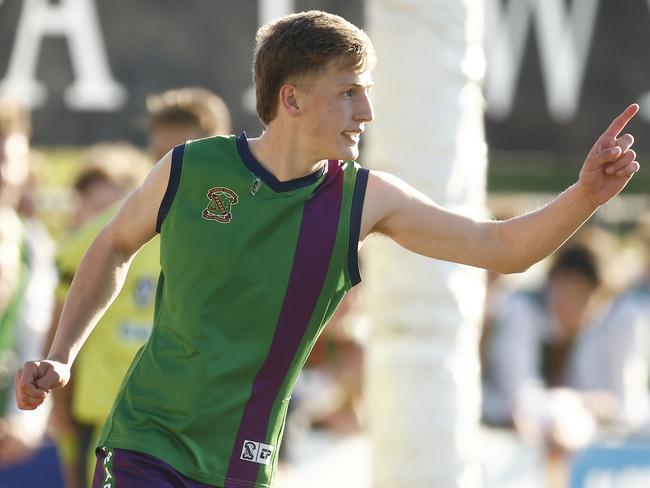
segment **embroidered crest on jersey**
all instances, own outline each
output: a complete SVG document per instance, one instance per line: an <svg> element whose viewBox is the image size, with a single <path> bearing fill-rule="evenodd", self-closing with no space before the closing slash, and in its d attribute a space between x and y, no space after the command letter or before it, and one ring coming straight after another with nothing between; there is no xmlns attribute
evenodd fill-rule
<svg viewBox="0 0 650 488"><path fill-rule="evenodd" d="M210 202L207 207L202 211L202 217L208 220L213 220L222 223L228 223L232 220L231 206L237 204L239 197L235 192L228 188L222 187L216 187L210 189L207 194L207 196Z"/></svg>

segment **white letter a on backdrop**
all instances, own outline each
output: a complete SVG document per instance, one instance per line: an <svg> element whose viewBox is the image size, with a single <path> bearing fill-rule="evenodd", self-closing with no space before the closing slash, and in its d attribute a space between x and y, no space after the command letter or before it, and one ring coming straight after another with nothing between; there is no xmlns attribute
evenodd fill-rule
<svg viewBox="0 0 650 488"><path fill-rule="evenodd" d="M38 107L46 101L48 93L47 87L36 79L36 73L40 48L44 38L48 36L65 36L69 48L74 78L73 84L67 88L64 94L66 105L73 110L86 110L113 111L118 109L126 102L126 90L112 78L105 47L102 36L94 0L60 0L56 5L47 0L24 0L24 4L18 24L15 41L11 53L6 76L0 83L0 90L10 93L20 98L31 107Z"/></svg>

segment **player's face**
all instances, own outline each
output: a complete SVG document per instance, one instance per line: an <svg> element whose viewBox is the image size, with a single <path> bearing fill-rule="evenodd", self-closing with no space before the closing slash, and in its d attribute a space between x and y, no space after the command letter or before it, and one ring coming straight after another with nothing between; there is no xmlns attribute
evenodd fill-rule
<svg viewBox="0 0 650 488"><path fill-rule="evenodd" d="M356 73L350 69L341 68L336 64L330 64L324 73L311 79L307 86L300 92L298 101L301 113L301 130L306 135L313 150L318 151L318 157L322 159L354 160L359 156L359 143L361 135L365 129L365 124L373 120L374 114L369 94L373 86L371 70Z"/></svg>

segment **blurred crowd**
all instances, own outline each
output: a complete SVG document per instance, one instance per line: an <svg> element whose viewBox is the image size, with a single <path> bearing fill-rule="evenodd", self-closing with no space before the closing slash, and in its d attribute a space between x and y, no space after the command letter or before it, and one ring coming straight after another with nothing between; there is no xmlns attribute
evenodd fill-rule
<svg viewBox="0 0 650 488"><path fill-rule="evenodd" d="M229 110L217 95L202 88L178 88L147 97L147 149L120 142L104 142L85 149L71 185L74 209L56 243L41 223L38 194L39 176L30 166L30 112L15 100L0 96L0 487L5 473L27 465L44 446L53 445L62 486L77 488L86 487L94 462L93 443L134 355L150 334L159 268L158 242L156 238L137 253L122 292L84 346L76 362L72 382L44 408L31 412L17 410L13 395L14 372L25 360L47 355L69 286L86 248L118 210L121 201L140 184L154 163L174 146L187 140L231 132ZM601 439L650 439L650 264L650 238L650 218L640 220L636 228L614 234L594 225L582 230L524 280L490 274L480 351L483 375L482 419L488 443L494 434L506 437L517 453L535 448L540 469L548 479L565 480L572 453ZM319 430L339 438L364 431L362 383L364 311L361 293L357 289L346 298L314 350L293 394L282 455L285 468L292 463L292 449L308 431ZM486 486L496 486L515 466L503 465L487 474ZM512 464L520 463L514 454Z"/></svg>
<svg viewBox="0 0 650 488"><path fill-rule="evenodd" d="M513 454L508 463L493 472L488 486L505 486L504 479L511 477L526 464L526 454L534 453L537 472L528 486L567 487L571 460L575 453L595 443L605 441L650 440L650 267L646 264L650 247L648 222L642 220L637 227L620 237L594 225L583 228L541 266L525 284L514 285L502 276L490 275L481 348L483 387L482 419L488 439L495 439L495 433L510 440Z"/></svg>

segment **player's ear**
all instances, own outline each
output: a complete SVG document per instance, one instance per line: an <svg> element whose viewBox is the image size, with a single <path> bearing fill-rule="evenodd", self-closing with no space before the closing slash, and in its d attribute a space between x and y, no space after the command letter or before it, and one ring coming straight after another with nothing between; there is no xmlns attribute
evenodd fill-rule
<svg viewBox="0 0 650 488"><path fill-rule="evenodd" d="M300 106L299 108L297 89L295 85L291 84L285 84L280 88L279 97L280 106L288 115L292 117L296 117L300 115Z"/></svg>

